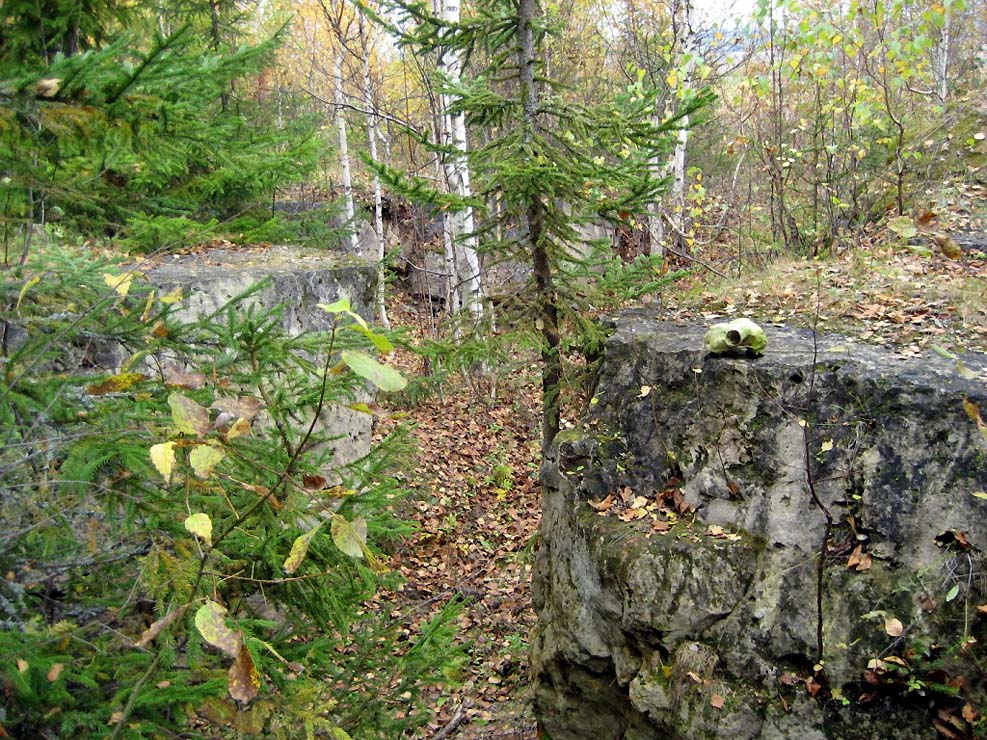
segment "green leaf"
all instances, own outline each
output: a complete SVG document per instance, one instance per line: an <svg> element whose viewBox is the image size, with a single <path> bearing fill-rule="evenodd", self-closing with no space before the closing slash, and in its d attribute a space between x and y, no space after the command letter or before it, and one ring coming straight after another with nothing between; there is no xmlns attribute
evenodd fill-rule
<svg viewBox="0 0 987 740"><path fill-rule="evenodd" d="M341 351L341 360L357 375L368 380L382 391L399 391L406 387L407 381L398 371L389 366L379 363L368 355L362 352L349 350Z"/></svg>
<svg viewBox="0 0 987 740"><path fill-rule="evenodd" d="M959 593L959 584L955 584L947 593L945 599L947 603L955 600Z"/></svg>
<svg viewBox="0 0 987 740"><path fill-rule="evenodd" d="M987 500L987 492L983 491L979 491L972 493L972 496L979 499L983 500Z"/></svg>
<svg viewBox="0 0 987 740"><path fill-rule="evenodd" d="M348 312L351 310L351 305L348 298L344 297L330 304L321 303L317 306L330 313L339 314L339 313Z"/></svg>
<svg viewBox="0 0 987 740"><path fill-rule="evenodd" d="M189 398L177 393L171 393L167 399L172 412L173 421L180 432L201 437L208 431L210 426L208 410Z"/></svg>
<svg viewBox="0 0 987 740"><path fill-rule="evenodd" d="M353 326L352 329L364 335L381 353L386 355L394 350L394 346L386 336L377 333L364 326Z"/></svg>
<svg viewBox="0 0 987 740"><path fill-rule="evenodd" d="M189 461L195 473L199 478L206 479L210 476L212 470L219 462L223 460L225 455L223 451L215 446L207 444L195 445L190 454Z"/></svg>
<svg viewBox="0 0 987 740"><path fill-rule="evenodd" d="M211 545L212 525L210 517L204 513L200 512L191 515L185 519L184 525L187 530L206 543L206 545Z"/></svg>
<svg viewBox="0 0 987 740"><path fill-rule="evenodd" d="M198 609L194 619L195 625L201 635L206 642L234 658L239 654L242 646L242 634L238 631L230 629L225 622L226 609L221 605L208 599L203 606Z"/></svg>
<svg viewBox="0 0 987 740"><path fill-rule="evenodd" d="M362 317L351 310L350 301L346 298L342 298L331 304L318 304L319 307L330 313L337 314L344 313L354 319L360 327L367 330L367 323Z"/></svg>
<svg viewBox="0 0 987 740"><path fill-rule="evenodd" d="M916 236L918 231L912 218L908 216L899 216L888 221L888 228L903 238L907 239Z"/></svg>
<svg viewBox="0 0 987 740"><path fill-rule="evenodd" d="M288 574L292 574L296 571L303 561L306 555L312 540L321 528L322 522L308 532L296 538L293 543L290 552L283 565L283 570Z"/></svg>

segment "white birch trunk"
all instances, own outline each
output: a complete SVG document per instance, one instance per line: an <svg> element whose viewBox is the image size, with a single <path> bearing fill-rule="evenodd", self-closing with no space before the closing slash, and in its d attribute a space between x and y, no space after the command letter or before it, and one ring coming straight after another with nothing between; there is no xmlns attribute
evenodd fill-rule
<svg viewBox="0 0 987 740"><path fill-rule="evenodd" d="M684 116L679 121L680 128L677 133L675 146L668 162L652 161L652 167L663 175L671 175L672 182L665 213L676 232L674 239L681 239L685 231L685 198L686 158L689 135L689 116ZM680 99L691 91L696 52L692 21L692 0L674 0L672 11L675 36L677 66L681 71L682 79L670 93L671 97ZM649 210L649 250L651 255L664 256L664 227L661 209L658 204L654 204Z"/></svg>
<svg viewBox="0 0 987 740"><path fill-rule="evenodd" d="M448 216L446 223L452 243L453 266L455 270L451 276L453 291L459 298L453 301L469 311L474 318L480 318L483 314L481 272L477 248L473 208L468 205L464 210ZM443 144L453 149L456 153L446 156L444 164L445 176L450 192L462 198L470 198L472 194L467 156L468 146L465 117L463 112L449 113L454 98L444 94L440 98L442 133ZM459 82L462 71L462 53L456 50L446 50L439 62L439 69L454 84ZM443 21L457 24L460 20L459 0L436 0L440 3L440 15ZM447 251L447 265L450 256Z"/></svg>
<svg viewBox="0 0 987 740"><path fill-rule="evenodd" d="M374 203L374 219L373 223L374 245L374 255L376 262L375 308L379 323L386 328L390 328L386 310L386 288L384 268L385 246L381 184L379 175L375 171L372 180ZM358 16L358 26L363 54L362 81L365 105L369 113L367 117L367 130L369 146L369 154L372 160L378 161L377 139L378 135L378 119L376 101L372 83L370 65L371 45L362 11Z"/></svg>
<svg viewBox="0 0 987 740"><path fill-rule="evenodd" d="M685 232L685 196L686 158L689 135L689 116L685 116L679 120L680 127L677 133L676 142L671 161L672 180L671 199L673 219L677 232L676 239L682 239ZM689 54L684 66L679 98L691 91L696 52L692 24L692 0L677 0L674 9L674 15L677 26L676 39L679 44L678 56L681 61Z"/></svg>
<svg viewBox="0 0 987 740"><path fill-rule="evenodd" d="M343 49L340 42L334 53L333 64L333 77L335 116L338 133L338 141L346 223L346 227L349 231L349 239L350 249L354 254L359 254L359 244L356 230L353 192L344 109L345 98L342 73Z"/></svg>
<svg viewBox="0 0 987 740"><path fill-rule="evenodd" d="M940 38L938 45L936 71L938 86L938 95L942 103L945 103L949 93L948 74L951 39L951 11L950 2L945 2L943 11L944 15Z"/></svg>

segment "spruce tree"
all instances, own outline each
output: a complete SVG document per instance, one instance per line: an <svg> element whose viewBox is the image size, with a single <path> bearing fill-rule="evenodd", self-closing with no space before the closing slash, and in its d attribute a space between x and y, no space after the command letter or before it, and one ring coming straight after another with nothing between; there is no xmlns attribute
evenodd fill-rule
<svg viewBox="0 0 987 740"><path fill-rule="evenodd" d="M264 123L262 112L247 93L251 77L263 68L280 38L240 46L218 17L201 13L220 6L197 1L198 15L188 7L152 14L147 7L107 0L38 3L17 1L0 5L0 149L0 200L8 257L13 238L32 224L60 221L89 236L132 236L141 246L154 247L197 230L196 225L230 218L270 195L275 187L303 177L313 167L316 150L310 126L282 129Z"/></svg>
<svg viewBox="0 0 987 740"><path fill-rule="evenodd" d="M632 85L618 98L591 106L571 101L565 88L546 76L546 40L552 32L551 21L535 0L480 0L471 16L455 23L436 18L421 5L399 4L396 9L405 16L399 24L401 41L421 51L456 49L469 61L472 73L455 82L446 77L443 91L453 102L453 109L465 111L470 126L488 128L488 143L469 152L477 205L496 199L502 205L497 215L488 214L479 230L487 262L511 261L529 266L530 282L511 307L535 326L541 341L543 413L542 444L547 450L561 427L560 387L565 353L592 347L598 330L586 317L589 309L654 288L662 267L659 258L641 257L631 266L622 265L607 242L586 240L584 226L604 221L619 222L644 213L668 182L655 174L652 161L668 156L681 120L710 101L707 92L691 93L673 118L655 120L656 98L641 85ZM413 197L424 195L427 189L391 174L390 183ZM495 239L493 233L507 234L507 238ZM458 206L446 198L444 207Z"/></svg>

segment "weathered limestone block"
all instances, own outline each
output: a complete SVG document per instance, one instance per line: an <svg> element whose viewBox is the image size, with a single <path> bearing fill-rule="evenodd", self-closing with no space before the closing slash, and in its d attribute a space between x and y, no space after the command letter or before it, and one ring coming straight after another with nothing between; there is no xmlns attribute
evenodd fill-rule
<svg viewBox="0 0 987 740"><path fill-rule="evenodd" d="M281 306L281 324L288 335L297 336L305 332L326 331L332 328L333 317L317 305L348 297L354 312L372 321L375 272L373 263L320 250L290 246L275 246L264 249L234 250L212 250L197 254L180 256L148 272L147 279L163 293L182 287L183 297L174 314L180 321L193 322L212 314L222 319L221 308L262 281L265 285L241 302L244 309L251 306L266 308ZM346 408L334 407L323 412L322 424L336 438L332 444L335 462L342 465L362 457L369 451L373 417Z"/></svg>
<svg viewBox="0 0 987 740"><path fill-rule="evenodd" d="M766 326L769 344L763 358L706 355L702 327L658 322L645 311L621 315L608 342L591 411L577 427L562 433L544 463L545 511L534 588L540 628L531 650L537 714L552 740L676 738L933 738L938 710L958 718L966 700L983 712L987 617L975 608L987 602L987 501L972 494L987 490L987 441L964 407L964 398L987 412L987 357L963 358L978 379L961 378L954 363L937 356L909 359L848 339ZM694 509L665 534L653 529L650 515L628 523L588 506L622 489L652 500L672 488ZM956 700L937 690L952 682L964 696ZM860 556L863 567L847 567Z"/></svg>

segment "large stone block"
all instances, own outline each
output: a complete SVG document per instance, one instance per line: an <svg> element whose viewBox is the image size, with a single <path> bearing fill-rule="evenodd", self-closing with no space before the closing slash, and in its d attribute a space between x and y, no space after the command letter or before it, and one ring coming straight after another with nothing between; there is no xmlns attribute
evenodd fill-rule
<svg viewBox="0 0 987 740"><path fill-rule="evenodd" d="M175 317L184 322L194 322L210 316L223 321L222 309L232 300L261 284L260 289L250 293L239 305L243 311L252 306L267 308L280 307L282 327L290 337L307 332L327 331L332 328L333 316L317 306L344 298L349 300L353 311L371 322L373 315L373 297L376 272L371 262L320 250L290 246L240 250L211 250L196 254L176 256L148 271L146 279L163 293L182 288L183 298L176 308ZM369 415L341 407L332 407L323 412L323 428L336 438L332 443L334 460L341 465L354 461L369 452L373 421ZM323 358L311 358L318 362Z"/></svg>
<svg viewBox="0 0 987 740"><path fill-rule="evenodd" d="M623 738L935 738L934 723L960 718L965 701L983 710L987 617L976 608L987 602L987 501L973 494L987 490L987 440L963 402L987 411L987 357L963 358L974 380L962 378L953 362L940 357L907 358L848 339L768 326L769 346L761 359L706 355L702 327L659 322L647 312L629 312L615 320L590 413L576 428L561 433L544 463L545 511L534 587L540 628L532 652L537 714L552 740ZM589 506L619 492L643 497L659 513L661 499L679 501L679 520L664 534L649 513L628 522Z"/></svg>

